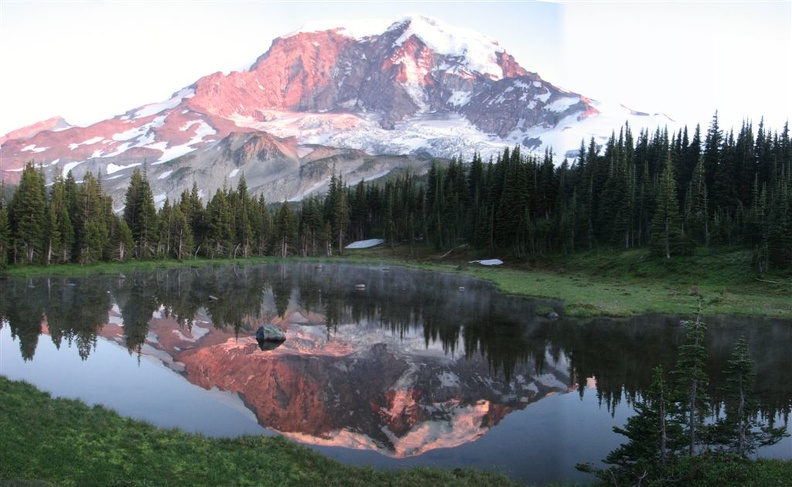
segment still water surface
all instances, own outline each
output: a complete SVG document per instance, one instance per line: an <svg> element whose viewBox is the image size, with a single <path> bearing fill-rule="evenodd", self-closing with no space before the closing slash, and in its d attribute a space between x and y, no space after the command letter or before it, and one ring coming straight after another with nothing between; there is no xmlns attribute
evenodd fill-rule
<svg viewBox="0 0 792 487"><path fill-rule="evenodd" d="M564 318L560 302L504 296L489 284L462 276L374 266L287 264L249 267L211 267L135 273L123 277L57 278L0 281L0 374L13 379L23 379L58 396L79 398L90 404L104 404L128 416L209 435L282 434L344 462L392 469L420 465L443 467L468 466L499 470L524 482L585 481L591 478L574 470L575 462L598 462L624 438L611 432L632 413L631 403L647 387L652 367L661 364L670 371L683 336L677 321L690 316L642 316L627 320L576 320ZM783 421L792 407L792 322L744 317L739 319L715 318L708 320L709 371L714 391L722 384L722 370L737 339L744 334L749 339L765 410ZM288 340L273 350L261 350L253 335L256 328L270 322L284 329ZM792 458L792 441L761 450L762 457ZM556 321L545 317L550 309L562 315Z"/></svg>

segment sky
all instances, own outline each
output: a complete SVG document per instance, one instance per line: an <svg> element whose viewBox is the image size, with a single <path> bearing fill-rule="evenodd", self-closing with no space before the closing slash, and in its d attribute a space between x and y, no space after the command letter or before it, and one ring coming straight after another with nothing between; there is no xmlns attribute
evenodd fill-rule
<svg viewBox="0 0 792 487"><path fill-rule="evenodd" d="M497 42L525 68L559 87L602 101L618 102L637 111L664 113L677 122L706 129L717 109L721 128L738 128L745 119L780 131L792 111L792 1L513 1L232 1L122 0L86 1L0 0L0 134L56 115L75 125L88 125L149 103L165 100L180 89L213 72L245 69L267 51L273 39L315 21L359 22L366 19L396 20L408 14L424 14L454 26L474 29Z"/></svg>

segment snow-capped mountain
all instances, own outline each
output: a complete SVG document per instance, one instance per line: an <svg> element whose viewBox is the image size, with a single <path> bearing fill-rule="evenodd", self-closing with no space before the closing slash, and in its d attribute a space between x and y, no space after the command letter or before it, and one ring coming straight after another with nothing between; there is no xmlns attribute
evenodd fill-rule
<svg viewBox="0 0 792 487"><path fill-rule="evenodd" d="M341 160L348 162L341 170L349 183L382 176L403 162L394 155L410 155L418 173L429 164L420 156L472 158L474 151L487 155L518 144L529 150L543 151L551 147L560 161L593 136L601 142L627 121L636 128L668 125L668 117L642 114L617 105L604 104L555 86L523 68L498 43L470 30L456 28L418 14L391 23L385 30L361 32L350 28L308 28L275 39L270 48L246 71L211 74L180 90L163 102L149 104L87 127L72 127L58 118L0 138L0 172L4 180L15 182L27 160L42 164L49 179L72 170L78 180L88 171L102 174L106 190L115 196L122 195L133 167L147 163L148 174L159 203L197 182L207 195L244 174L250 189L272 200L297 199L321 189L333 166ZM270 146L273 150L253 151L250 144ZM300 171L307 164L323 167L318 171Z"/></svg>

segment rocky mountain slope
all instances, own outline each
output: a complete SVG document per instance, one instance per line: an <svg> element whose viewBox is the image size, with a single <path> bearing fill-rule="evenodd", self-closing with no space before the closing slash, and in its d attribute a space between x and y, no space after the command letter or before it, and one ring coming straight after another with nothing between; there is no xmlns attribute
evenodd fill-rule
<svg viewBox="0 0 792 487"><path fill-rule="evenodd" d="M207 75L162 102L149 104L86 127L71 127L61 119L53 119L0 137L0 176L13 184L26 162L32 160L41 165L49 179L72 172L79 181L86 172L102 173L105 188L119 205L133 167L145 164L159 204L197 182L207 196L224 185L234 186L243 173L250 189L272 201L295 199L321 191L334 165L350 184L379 177L406 164L418 173L426 169L429 157L471 156L477 151L487 156L517 143L529 151L551 149L559 156L573 156L581 141L594 137L602 141L627 120L634 127L654 127L670 123L668 117L642 114L617 105L610 106L555 86L523 68L495 42L469 30L455 28L426 17L414 16L395 21L381 33L360 35L343 28L302 31L276 38L268 51L247 70Z"/></svg>

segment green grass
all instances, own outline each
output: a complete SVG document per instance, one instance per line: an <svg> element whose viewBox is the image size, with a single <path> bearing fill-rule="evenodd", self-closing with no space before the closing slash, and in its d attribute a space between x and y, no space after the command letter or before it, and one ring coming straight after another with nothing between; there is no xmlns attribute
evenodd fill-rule
<svg viewBox="0 0 792 487"><path fill-rule="evenodd" d="M65 486L317 486L513 486L520 485L500 473L466 469L447 470L418 468L395 471L378 471L372 468L346 466L281 437L247 436L231 439L214 439L173 429L160 429L146 423L122 417L100 406L90 407L79 401L54 398L24 382L10 381L0 375L0 485L20 487ZM787 486L792 478L792 461L764 460L753 461L731 458L708 457L687 462L679 471L681 482L662 485L732 486Z"/></svg>
<svg viewBox="0 0 792 487"><path fill-rule="evenodd" d="M346 466L280 437L248 436L232 439L213 439L176 430L159 429L149 424L124 418L102 407L89 407L79 401L53 398L26 383L10 381L0 376L0 482L4 485L53 485L74 486L274 486L306 485L339 486L421 486L432 485L465 486L512 486L517 484L501 474L467 469L444 470L420 468L388 472L371 468Z"/></svg>
<svg viewBox="0 0 792 487"><path fill-rule="evenodd" d="M579 317L608 316L628 316L646 313L685 314L696 313L701 298L703 315L754 315L792 319L792 278L783 275L757 278L752 269L750 252L730 249L705 250L692 257L675 258L668 261L651 257L647 250L598 249L565 256L551 256L541 261L527 262L510 262L498 267L485 267L466 263L475 258L463 251L444 256L432 255L424 249L416 257L406 260L410 265L429 270L460 272L491 281L503 292L520 295L558 299L563 302L565 315ZM356 252L355 256L382 259L398 258L390 252L381 249L376 251Z"/></svg>
<svg viewBox="0 0 792 487"><path fill-rule="evenodd" d="M9 277L21 277L25 278L47 276L76 276L109 275L129 272L133 270L138 270L142 271L184 267L225 266L234 264L241 265L250 265L283 262L284 259L273 257L253 257L244 259L212 259L200 258L180 260L158 260L118 262L110 263L104 262L86 265L75 264L41 265L26 265L10 266L4 274Z"/></svg>

